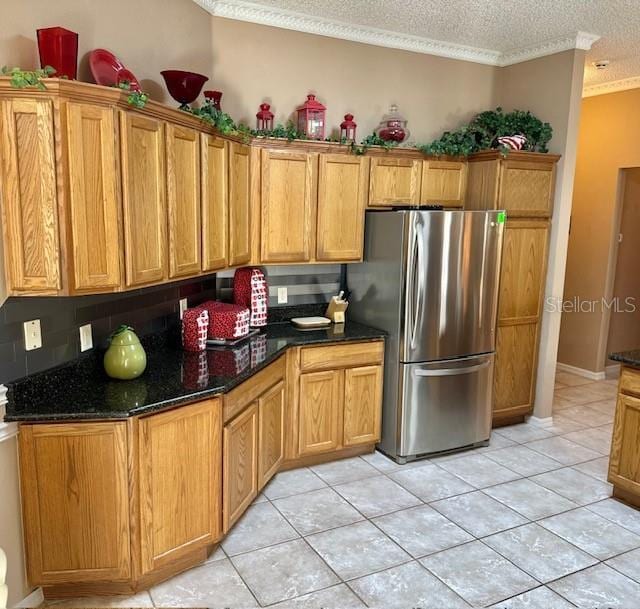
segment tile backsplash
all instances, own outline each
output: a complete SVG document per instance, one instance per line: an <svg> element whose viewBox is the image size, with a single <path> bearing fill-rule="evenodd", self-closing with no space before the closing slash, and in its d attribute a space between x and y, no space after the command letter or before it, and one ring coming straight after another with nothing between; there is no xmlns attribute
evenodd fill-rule
<svg viewBox="0 0 640 609"><path fill-rule="evenodd" d="M140 336L166 329L178 322L179 299L187 297L190 306L207 299L215 298L215 276L210 276L205 279L189 280L182 282L116 294L69 297L11 297L0 307L0 385L75 359L80 355L79 327L90 322L92 326L94 347L106 347L106 342L112 331L125 322L132 326ZM40 318L43 344L42 348L28 352L24 350L23 322Z"/></svg>

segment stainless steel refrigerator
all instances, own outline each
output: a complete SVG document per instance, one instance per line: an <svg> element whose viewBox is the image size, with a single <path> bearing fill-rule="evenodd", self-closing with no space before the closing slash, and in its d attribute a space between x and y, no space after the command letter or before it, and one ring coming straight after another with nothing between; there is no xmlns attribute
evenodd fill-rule
<svg viewBox="0 0 640 609"><path fill-rule="evenodd" d="M495 336L504 216L502 211L465 211L404 210L400 211L366 211L364 263L349 266L350 318L388 331L385 354L382 436L379 449L400 463L426 455L482 444L490 438Z"/></svg>

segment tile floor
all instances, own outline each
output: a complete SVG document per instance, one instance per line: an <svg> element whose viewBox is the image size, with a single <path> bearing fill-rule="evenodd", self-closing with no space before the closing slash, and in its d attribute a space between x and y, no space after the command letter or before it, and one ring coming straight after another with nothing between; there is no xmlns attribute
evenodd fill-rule
<svg viewBox="0 0 640 609"><path fill-rule="evenodd" d="M278 474L206 563L130 599L91 598L57 602L54 606L113 607L223 607L330 608L393 607L449 608L479 607L563 609L573 607L640 607L640 512L610 498L612 490L606 479L616 388L615 381L592 382L560 371L557 376L553 426L543 427L528 423L494 430L490 447L401 466L378 454Z"/></svg>

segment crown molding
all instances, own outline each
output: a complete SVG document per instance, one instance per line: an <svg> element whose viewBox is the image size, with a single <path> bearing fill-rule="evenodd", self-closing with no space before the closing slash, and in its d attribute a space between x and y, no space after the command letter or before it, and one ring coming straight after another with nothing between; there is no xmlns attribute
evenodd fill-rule
<svg viewBox="0 0 640 609"><path fill-rule="evenodd" d="M633 77L601 83L584 87L582 97L584 98L634 89L640 88L640 76L635 76Z"/></svg>
<svg viewBox="0 0 640 609"><path fill-rule="evenodd" d="M249 22L307 33L368 44L495 66L505 66L572 49L589 49L599 36L584 32L520 49L504 52L459 44L406 34L324 18L241 0L193 0L213 16Z"/></svg>

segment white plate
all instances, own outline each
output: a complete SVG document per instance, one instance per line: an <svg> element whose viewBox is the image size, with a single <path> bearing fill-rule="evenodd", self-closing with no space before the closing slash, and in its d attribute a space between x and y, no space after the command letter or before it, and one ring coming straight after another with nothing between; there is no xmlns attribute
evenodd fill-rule
<svg viewBox="0 0 640 609"><path fill-rule="evenodd" d="M331 320L325 317L315 316L317 317L312 317L294 318L290 321L296 326L302 328L325 327L331 324Z"/></svg>

